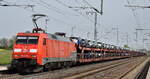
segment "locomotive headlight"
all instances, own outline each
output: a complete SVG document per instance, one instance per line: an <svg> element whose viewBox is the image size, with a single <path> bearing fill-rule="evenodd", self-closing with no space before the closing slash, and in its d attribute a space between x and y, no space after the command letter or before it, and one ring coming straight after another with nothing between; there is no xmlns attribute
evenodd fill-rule
<svg viewBox="0 0 150 79"><path fill-rule="evenodd" d="M21 55L14 55L15 57L19 57Z"/></svg>
<svg viewBox="0 0 150 79"><path fill-rule="evenodd" d="M14 49L14 52L21 52L22 49Z"/></svg>
<svg viewBox="0 0 150 79"><path fill-rule="evenodd" d="M37 49L30 49L29 52L36 53L37 51Z"/></svg>

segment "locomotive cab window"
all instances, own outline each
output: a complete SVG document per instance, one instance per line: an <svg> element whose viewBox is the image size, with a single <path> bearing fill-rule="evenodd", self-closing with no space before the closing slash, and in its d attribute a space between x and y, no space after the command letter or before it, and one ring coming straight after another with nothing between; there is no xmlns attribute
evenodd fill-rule
<svg viewBox="0 0 150 79"><path fill-rule="evenodd" d="M16 40L16 44L38 44L38 37L36 36L17 36Z"/></svg>
<svg viewBox="0 0 150 79"><path fill-rule="evenodd" d="M16 40L16 44L27 44L27 37L17 36Z"/></svg>
<svg viewBox="0 0 150 79"><path fill-rule="evenodd" d="M28 37L28 44L38 44L38 37Z"/></svg>

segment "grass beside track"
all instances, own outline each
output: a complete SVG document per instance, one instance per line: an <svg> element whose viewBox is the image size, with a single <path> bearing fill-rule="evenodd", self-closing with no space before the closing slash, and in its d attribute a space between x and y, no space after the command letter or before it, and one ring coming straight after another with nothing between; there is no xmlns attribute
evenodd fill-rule
<svg viewBox="0 0 150 79"><path fill-rule="evenodd" d="M0 49L0 65L9 64L10 64L11 58L11 54L12 50L4 49Z"/></svg>

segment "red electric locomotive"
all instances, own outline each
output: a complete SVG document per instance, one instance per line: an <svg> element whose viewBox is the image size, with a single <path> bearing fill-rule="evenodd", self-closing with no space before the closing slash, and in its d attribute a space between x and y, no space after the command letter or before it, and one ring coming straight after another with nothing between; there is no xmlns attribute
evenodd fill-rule
<svg viewBox="0 0 150 79"><path fill-rule="evenodd" d="M65 33L61 33L51 34L45 33L45 31L37 26L36 20L42 17L45 17L45 15L40 14L36 15L38 14L34 15L33 16L33 22L34 22L36 26L37 27L33 29L32 33L18 33L16 39L16 43L15 41L12 55L12 60L13 58L11 65L11 69L15 69L20 72L37 71L50 68L56 67L64 65L68 65L68 63L75 61L76 61L76 50L75 43L73 43L70 39L70 38L65 37Z"/></svg>
<svg viewBox="0 0 150 79"><path fill-rule="evenodd" d="M58 34L54 34L40 33L34 32L36 33L18 33L16 39L16 41L14 45L14 48L12 56L13 58L12 62L12 66L13 68L17 68L18 72L23 71L24 68L26 71L30 70L30 71L35 69L36 68L49 68L49 66L54 67L58 66L55 64L59 64L60 67L62 63L63 64L68 64L63 62L69 62L76 61L76 50L75 43L71 42L69 38L60 36ZM39 29L34 29L34 31L37 31Z"/></svg>

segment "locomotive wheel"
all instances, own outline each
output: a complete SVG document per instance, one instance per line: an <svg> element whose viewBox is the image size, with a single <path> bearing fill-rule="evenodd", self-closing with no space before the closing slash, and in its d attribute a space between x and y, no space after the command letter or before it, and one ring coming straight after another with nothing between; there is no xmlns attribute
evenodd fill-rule
<svg viewBox="0 0 150 79"><path fill-rule="evenodd" d="M70 68L72 66L72 62L65 62L65 68Z"/></svg>
<svg viewBox="0 0 150 79"><path fill-rule="evenodd" d="M27 67L25 68L19 68L17 71L21 74L28 74L33 73L33 67Z"/></svg>
<svg viewBox="0 0 150 79"><path fill-rule="evenodd" d="M37 66L34 70L33 68L33 72L43 72L44 70L44 66Z"/></svg>
<svg viewBox="0 0 150 79"><path fill-rule="evenodd" d="M18 72L17 71L17 69L10 66L9 68L8 66L8 71L13 74L14 73Z"/></svg>
<svg viewBox="0 0 150 79"><path fill-rule="evenodd" d="M66 68L67 66L67 62L63 62L62 68Z"/></svg>
<svg viewBox="0 0 150 79"><path fill-rule="evenodd" d="M49 64L45 64L43 68L43 71L48 71L52 70L51 65Z"/></svg>

